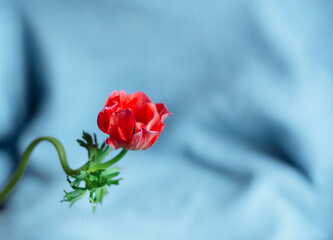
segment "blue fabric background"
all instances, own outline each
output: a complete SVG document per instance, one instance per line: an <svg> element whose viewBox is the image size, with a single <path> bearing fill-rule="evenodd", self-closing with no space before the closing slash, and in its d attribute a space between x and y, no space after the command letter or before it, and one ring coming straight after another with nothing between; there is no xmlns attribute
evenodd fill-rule
<svg viewBox="0 0 333 240"><path fill-rule="evenodd" d="M144 91L155 102L164 102L173 114L166 121L165 129L155 145L147 151L130 152L118 165L123 168L121 174L124 179L119 186L111 188L94 216L87 198L82 199L69 210L67 203L60 203L64 189L69 189L55 151L50 144L42 144L35 150L25 176L0 212L0 238L8 240L71 239L83 240L98 239L236 239L311 240L332 239L333 187L333 52L332 3L328 1L200 0L169 1L151 0L103 0L97 1L79 0L0 0L0 184L4 184L15 167L23 150L34 138L45 135L55 136L64 144L71 167L78 167L87 160L86 152L75 141L84 130L96 133L101 141L107 137L97 129L96 118L107 97L113 90Z"/></svg>

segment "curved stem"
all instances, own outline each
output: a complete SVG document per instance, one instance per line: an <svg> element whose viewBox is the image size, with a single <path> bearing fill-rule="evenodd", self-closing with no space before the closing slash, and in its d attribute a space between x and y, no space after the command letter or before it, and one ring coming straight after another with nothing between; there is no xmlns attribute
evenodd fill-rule
<svg viewBox="0 0 333 240"><path fill-rule="evenodd" d="M112 159L106 162L90 168L90 169L88 170L92 172L100 169L104 169L114 164L120 160L120 159L129 151L125 149L121 149L123 150L116 156Z"/></svg>
<svg viewBox="0 0 333 240"><path fill-rule="evenodd" d="M33 150L39 142L43 141L47 141L53 144L56 149L58 153L61 164L63 169L66 173L68 175L74 175L79 174L80 170L81 169L85 167L89 163L87 163L83 166L82 167L75 170L71 169L68 164L63 146L62 145L58 140L52 137L42 137L35 139L28 147L23 154L21 161L18 168L6 186L0 193L0 206L16 184L22 176L25 170L30 156Z"/></svg>

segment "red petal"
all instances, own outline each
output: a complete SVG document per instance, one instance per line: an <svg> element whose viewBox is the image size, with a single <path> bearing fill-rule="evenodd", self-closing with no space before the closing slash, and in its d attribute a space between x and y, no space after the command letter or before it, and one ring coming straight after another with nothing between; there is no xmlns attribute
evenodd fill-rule
<svg viewBox="0 0 333 240"><path fill-rule="evenodd" d="M162 131L161 128L162 124L163 124L158 113L156 111L154 115L154 116L151 120L147 125L147 129L152 131L156 131L160 132Z"/></svg>
<svg viewBox="0 0 333 240"><path fill-rule="evenodd" d="M122 140L127 141L127 137L126 136L122 130L122 129L118 127L118 131L119 135Z"/></svg>
<svg viewBox="0 0 333 240"><path fill-rule="evenodd" d="M117 147L113 142L110 137L106 139L106 143L112 147L116 150L119 149Z"/></svg>
<svg viewBox="0 0 333 240"><path fill-rule="evenodd" d="M159 136L160 135L156 134L147 145L145 149L142 150L145 150L151 147L157 140Z"/></svg>
<svg viewBox="0 0 333 240"><path fill-rule="evenodd" d="M147 103L151 102L148 96L146 95L142 92L134 92L136 93L126 95L128 96L128 100L125 105L124 103L124 108L129 108L133 110L134 114L140 109Z"/></svg>
<svg viewBox="0 0 333 240"><path fill-rule="evenodd" d="M107 107L103 108L101 112L98 115L97 122L98 126L102 132L103 131L104 133L108 133L110 117L111 115L117 107L119 105L116 103L111 107Z"/></svg>
<svg viewBox="0 0 333 240"><path fill-rule="evenodd" d="M141 105L141 106L145 104L146 103L151 102L149 98L145 93L141 92L136 92L132 94L133 98L137 99L137 105Z"/></svg>
<svg viewBox="0 0 333 240"><path fill-rule="evenodd" d="M148 124L154 117L155 113L157 113L157 110L155 104L151 103L147 103L139 109L135 114L136 121L139 122L143 122L141 123Z"/></svg>
<svg viewBox="0 0 333 240"><path fill-rule="evenodd" d="M136 122L135 129L135 133L137 133L141 131L141 128L146 128L146 125L141 122Z"/></svg>
<svg viewBox="0 0 333 240"><path fill-rule="evenodd" d="M126 147L126 149L133 150L145 150L152 146L154 144L158 137L158 132L154 131L150 131L144 128L142 128L140 132L133 135L131 140L129 144Z"/></svg>
<svg viewBox="0 0 333 240"><path fill-rule="evenodd" d="M162 121L163 121L170 115L172 115L166 107L165 104L161 103L157 103L156 105L157 109L158 112Z"/></svg>
<svg viewBox="0 0 333 240"><path fill-rule="evenodd" d="M161 121L160 116L157 111L156 105L155 104L150 102L151 103L147 103L135 114L136 120L137 122L141 122L147 126L146 128L149 130L154 131L160 131Z"/></svg>
<svg viewBox="0 0 333 240"><path fill-rule="evenodd" d="M121 106L121 105L119 93L118 91L113 91L108 98L104 105L104 107L109 107L113 105L115 103L113 102L117 102L119 105L120 108Z"/></svg>
<svg viewBox="0 0 333 240"><path fill-rule="evenodd" d="M136 121L133 112L129 109L125 109L111 114L108 132L114 144L117 145L118 142L121 142L121 140L126 141L132 137Z"/></svg>

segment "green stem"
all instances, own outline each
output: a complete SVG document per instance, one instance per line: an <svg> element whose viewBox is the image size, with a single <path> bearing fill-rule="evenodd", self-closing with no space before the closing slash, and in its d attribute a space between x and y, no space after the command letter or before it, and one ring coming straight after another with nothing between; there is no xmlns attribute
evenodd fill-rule
<svg viewBox="0 0 333 240"><path fill-rule="evenodd" d="M104 169L114 164L120 160L127 152L129 150L123 149L122 150L117 156L116 156L112 159L106 162L90 168L89 171L92 172L97 170Z"/></svg>
<svg viewBox="0 0 333 240"><path fill-rule="evenodd" d="M23 154L21 161L18 168L6 186L0 193L0 205L1 205L13 188L22 176L25 170L30 156L33 150L39 142L43 141L47 141L53 144L56 149L58 153L61 164L63 169L66 173L68 175L75 175L79 174L80 170L88 165L88 163L87 163L83 166L82 167L75 170L71 169L68 164L63 146L62 145L58 140L52 137L42 137L35 139L28 147Z"/></svg>

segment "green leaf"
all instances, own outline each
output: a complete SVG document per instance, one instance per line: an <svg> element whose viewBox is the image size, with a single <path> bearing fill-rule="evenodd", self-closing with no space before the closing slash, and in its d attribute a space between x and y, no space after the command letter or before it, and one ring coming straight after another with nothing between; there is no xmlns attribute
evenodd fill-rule
<svg viewBox="0 0 333 240"><path fill-rule="evenodd" d="M80 188L77 189L73 191L68 193L64 190L65 194L64 198L63 198L62 202L65 201L72 203L68 206L70 207L78 200L82 198L83 196L84 198L84 196L88 190Z"/></svg>
<svg viewBox="0 0 333 240"><path fill-rule="evenodd" d="M106 176L111 174L115 172L118 172L122 169L118 167L108 167L110 168L106 168L102 173L102 176Z"/></svg>
<svg viewBox="0 0 333 240"><path fill-rule="evenodd" d="M72 187L78 187L82 180L82 179L77 178L77 179L73 181L70 185Z"/></svg>
<svg viewBox="0 0 333 240"><path fill-rule="evenodd" d="M121 172L116 172L105 176L105 178L110 179L115 177L119 175L120 173Z"/></svg>
<svg viewBox="0 0 333 240"><path fill-rule="evenodd" d="M96 188L95 195L95 202L98 203L102 201L104 195L108 194L107 193L106 187L105 186L97 189Z"/></svg>
<svg viewBox="0 0 333 240"><path fill-rule="evenodd" d="M119 185L119 181L123 179L120 179L122 178L115 180L110 180L106 183L110 186L111 185Z"/></svg>

